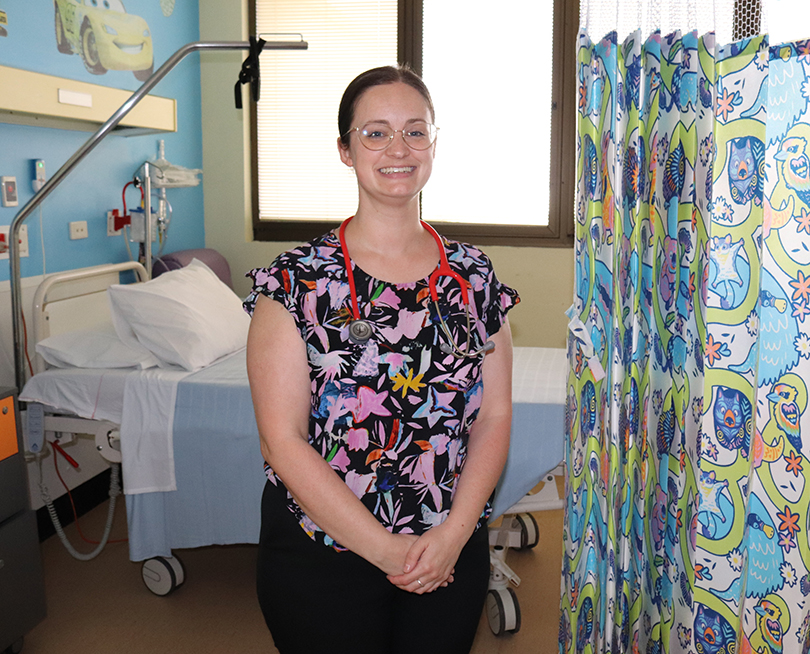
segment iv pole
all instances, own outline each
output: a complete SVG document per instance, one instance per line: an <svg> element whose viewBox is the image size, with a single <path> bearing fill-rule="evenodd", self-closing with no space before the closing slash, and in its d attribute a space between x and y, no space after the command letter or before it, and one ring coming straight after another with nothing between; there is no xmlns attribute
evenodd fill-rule
<svg viewBox="0 0 810 654"><path fill-rule="evenodd" d="M24 334L22 311L22 296L19 239L19 233L24 221L67 176L120 122L148 93L159 82L189 54L196 51L251 50L250 42L192 42L181 47L136 91L129 98L71 157L20 210L11 223L9 231L9 242L10 280L16 387L21 391L26 381ZM308 42L301 41L269 41L264 44L264 49L277 50L307 50ZM145 217L147 257L151 264L151 216L146 212ZM149 177L147 168L145 197L149 197ZM147 212L150 205L147 200Z"/></svg>

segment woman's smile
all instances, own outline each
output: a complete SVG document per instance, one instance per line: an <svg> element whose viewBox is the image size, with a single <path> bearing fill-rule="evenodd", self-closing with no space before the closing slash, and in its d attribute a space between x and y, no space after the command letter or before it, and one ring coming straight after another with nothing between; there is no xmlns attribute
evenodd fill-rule
<svg viewBox="0 0 810 654"><path fill-rule="evenodd" d="M416 166L401 166L397 167L389 167L381 168L380 172L385 175L410 174L415 170Z"/></svg>

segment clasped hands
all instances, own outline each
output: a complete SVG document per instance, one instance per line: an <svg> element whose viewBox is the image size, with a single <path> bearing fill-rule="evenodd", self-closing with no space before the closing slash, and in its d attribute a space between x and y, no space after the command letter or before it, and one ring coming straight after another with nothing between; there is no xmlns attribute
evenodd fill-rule
<svg viewBox="0 0 810 654"><path fill-rule="evenodd" d="M418 594L428 593L453 582L454 567L464 543L440 525L419 536L411 534L392 534L394 548L391 554L390 569L399 571L394 575L386 569L388 580L399 588Z"/></svg>

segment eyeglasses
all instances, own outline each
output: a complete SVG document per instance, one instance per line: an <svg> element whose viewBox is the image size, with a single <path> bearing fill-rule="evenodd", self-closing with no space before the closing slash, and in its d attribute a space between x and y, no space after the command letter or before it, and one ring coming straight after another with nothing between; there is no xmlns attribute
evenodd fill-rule
<svg viewBox="0 0 810 654"><path fill-rule="evenodd" d="M396 130L386 123L369 123L362 127L351 128L348 133L356 130L360 141L368 150L379 151L386 149L391 143L396 133L401 132L403 140L408 147L417 150L426 150L435 142L439 128L432 124L422 121L411 122L406 128Z"/></svg>

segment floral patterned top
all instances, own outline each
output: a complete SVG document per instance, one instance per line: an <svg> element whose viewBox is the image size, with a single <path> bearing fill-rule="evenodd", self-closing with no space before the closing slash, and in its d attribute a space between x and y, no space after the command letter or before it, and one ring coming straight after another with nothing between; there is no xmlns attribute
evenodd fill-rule
<svg viewBox="0 0 810 654"><path fill-rule="evenodd" d="M469 434L482 400L482 357L457 359L439 349L446 339L429 293L428 279L406 284L393 284L374 279L352 263L360 315L372 324L372 337L363 344L354 344L348 337L352 306L344 259L337 235L331 232L281 255L268 267L248 272L255 285L243 305L251 316L259 293L280 302L291 313L307 348L312 387L309 441L382 524L391 532L420 534L447 518L459 475L464 465ZM479 348L500 329L508 310L520 301L516 291L498 282L488 257L471 245L444 240L449 266L469 282L471 348ZM465 349L467 332L465 314L458 283L448 277L437 280L438 304L456 344ZM287 492L287 504L311 538L338 549L343 549L313 523ZM283 487L282 482L265 463L268 480ZM478 524L484 524L492 509L488 504Z"/></svg>

